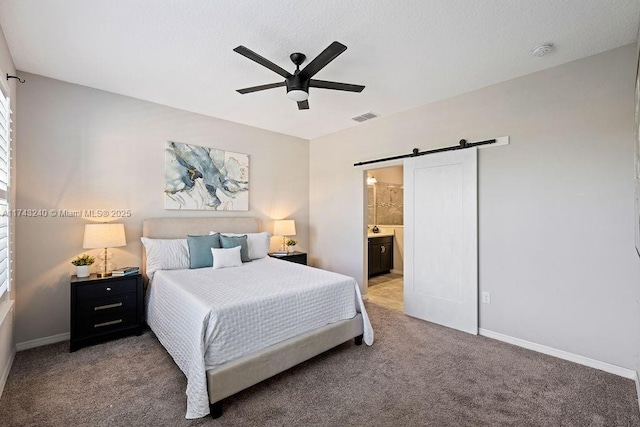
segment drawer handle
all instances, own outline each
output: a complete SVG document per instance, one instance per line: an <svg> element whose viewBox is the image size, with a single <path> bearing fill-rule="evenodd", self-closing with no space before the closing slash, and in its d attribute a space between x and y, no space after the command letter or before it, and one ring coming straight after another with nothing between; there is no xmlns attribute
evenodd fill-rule
<svg viewBox="0 0 640 427"><path fill-rule="evenodd" d="M94 328L97 328L122 323L123 320L121 319L117 319L119 320L110 321L97 324L94 325Z"/></svg>
<svg viewBox="0 0 640 427"><path fill-rule="evenodd" d="M386 251L386 250L385 246L381 246L381 253L385 253Z"/></svg>
<svg viewBox="0 0 640 427"><path fill-rule="evenodd" d="M124 306L123 305L122 301L117 303L110 304L99 306L94 307L94 311L96 311L113 308Z"/></svg>
<svg viewBox="0 0 640 427"><path fill-rule="evenodd" d="M112 288L108 287L107 286L106 291L111 291L111 289Z"/></svg>

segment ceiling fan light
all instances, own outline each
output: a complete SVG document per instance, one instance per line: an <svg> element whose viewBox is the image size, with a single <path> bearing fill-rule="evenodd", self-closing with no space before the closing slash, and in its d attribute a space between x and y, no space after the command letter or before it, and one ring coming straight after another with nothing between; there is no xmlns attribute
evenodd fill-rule
<svg viewBox="0 0 640 427"><path fill-rule="evenodd" d="M302 90L289 90L291 91L287 92L287 96L291 99L298 102L307 100L309 96L308 93Z"/></svg>

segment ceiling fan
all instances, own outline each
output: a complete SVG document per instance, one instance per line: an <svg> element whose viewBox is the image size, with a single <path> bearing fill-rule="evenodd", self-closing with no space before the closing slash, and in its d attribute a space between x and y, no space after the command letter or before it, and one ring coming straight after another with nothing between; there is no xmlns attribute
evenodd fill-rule
<svg viewBox="0 0 640 427"><path fill-rule="evenodd" d="M233 50L284 77L285 81L236 90L241 94L245 94L279 87L286 86L288 97L297 102L299 110L309 109L308 97L309 87L355 92L361 92L366 86L311 79L311 78L338 56L346 50L347 46L335 41L300 71L300 66L307 59L303 53L292 53L289 58L296 66L296 70L292 74L258 54L243 46L239 46Z"/></svg>

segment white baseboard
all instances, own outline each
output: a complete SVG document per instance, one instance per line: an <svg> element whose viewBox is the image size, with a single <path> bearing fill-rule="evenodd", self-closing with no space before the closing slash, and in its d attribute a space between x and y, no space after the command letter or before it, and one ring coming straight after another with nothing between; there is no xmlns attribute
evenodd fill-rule
<svg viewBox="0 0 640 427"><path fill-rule="evenodd" d="M12 351L8 361L4 368L4 369L0 378L0 397L1 397L12 366L15 356L16 352L15 347Z"/></svg>
<svg viewBox="0 0 640 427"><path fill-rule="evenodd" d="M16 350L21 351L42 346L56 343L70 339L70 333L63 333L55 335L22 342L16 344Z"/></svg>
<svg viewBox="0 0 640 427"><path fill-rule="evenodd" d="M557 349L506 335L480 328L479 333L480 335L532 350L583 365L597 369L617 375L634 380L638 389L637 381L638 375L636 371L593 359Z"/></svg>

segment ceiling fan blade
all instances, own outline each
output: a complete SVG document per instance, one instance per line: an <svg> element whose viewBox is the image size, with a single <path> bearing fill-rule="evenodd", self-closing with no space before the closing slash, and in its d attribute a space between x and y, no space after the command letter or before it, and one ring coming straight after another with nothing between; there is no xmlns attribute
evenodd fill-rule
<svg viewBox="0 0 640 427"><path fill-rule="evenodd" d="M329 89L345 91L356 92L361 92L366 86L343 83L327 81L311 79L309 82L309 87Z"/></svg>
<svg viewBox="0 0 640 427"><path fill-rule="evenodd" d="M285 78L291 77L291 74L282 68L265 58L258 54L243 46L239 46L232 50L242 55L275 72Z"/></svg>
<svg viewBox="0 0 640 427"><path fill-rule="evenodd" d="M308 100L304 100L306 101L299 101L297 102L299 111L300 110L305 110L309 109L309 105Z"/></svg>
<svg viewBox="0 0 640 427"><path fill-rule="evenodd" d="M260 91L279 87L285 86L285 81L281 81L283 82L268 84L257 86L242 89L238 89L237 92L244 94Z"/></svg>
<svg viewBox="0 0 640 427"><path fill-rule="evenodd" d="M346 46L336 41L335 41L322 52L305 67L299 74L305 78L310 78L312 77L333 60L347 49Z"/></svg>

